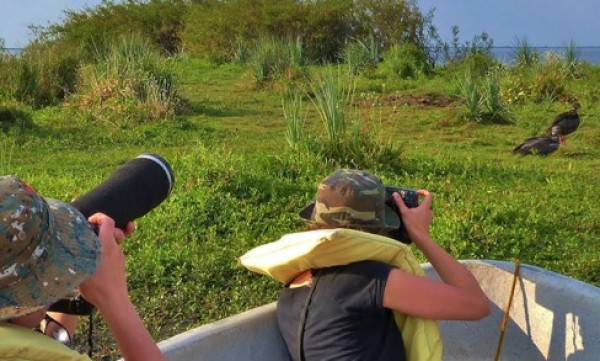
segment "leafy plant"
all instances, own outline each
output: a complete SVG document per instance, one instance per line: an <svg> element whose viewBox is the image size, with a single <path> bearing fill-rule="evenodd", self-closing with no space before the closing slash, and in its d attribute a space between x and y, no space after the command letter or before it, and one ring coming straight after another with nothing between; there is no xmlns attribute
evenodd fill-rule
<svg viewBox="0 0 600 361"><path fill-rule="evenodd" d="M414 44L408 43L407 44L395 45L388 51L384 53L383 61L379 66L379 71L384 74L390 77L398 77L402 79L411 78L417 78L417 77L430 74L432 69L426 53Z"/></svg>

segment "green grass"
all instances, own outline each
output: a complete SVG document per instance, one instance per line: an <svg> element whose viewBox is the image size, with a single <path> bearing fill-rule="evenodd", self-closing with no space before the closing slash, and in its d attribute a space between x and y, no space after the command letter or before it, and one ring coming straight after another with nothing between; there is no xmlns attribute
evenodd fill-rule
<svg viewBox="0 0 600 361"><path fill-rule="evenodd" d="M280 284L237 267L236 258L255 246L269 242L304 226L295 214L313 197L318 181L336 166L308 153L288 151L281 92L275 85L256 89L246 67L233 64L217 66L201 60L181 58L175 66L180 93L191 105L186 113L168 121L117 127L102 123L88 124L70 110L57 106L31 112L34 125L0 134L0 163L3 173L19 174L43 195L67 201L87 191L107 177L119 164L146 150L163 155L171 164L176 175L176 186L170 198L137 222L137 232L125 243L131 296L155 338L161 340L188 329L276 300ZM566 102L517 102L510 107L515 124L488 124L462 120L462 102L452 95L453 74L439 73L417 80L359 78L352 106L362 122L378 125L401 151L400 158L367 169L382 176L386 183L430 190L435 194L432 235L457 258L520 260L600 286L600 201L596 187L600 184L600 105L593 83L599 71L591 69L592 76L569 80L566 89L583 99L581 129L567 138L567 144L548 157L516 157L510 151L529 135L541 133L557 114L570 108ZM98 355L118 356L104 325L97 333ZM327 136L316 110L305 106L307 132ZM315 66L309 70L313 75L321 70Z"/></svg>

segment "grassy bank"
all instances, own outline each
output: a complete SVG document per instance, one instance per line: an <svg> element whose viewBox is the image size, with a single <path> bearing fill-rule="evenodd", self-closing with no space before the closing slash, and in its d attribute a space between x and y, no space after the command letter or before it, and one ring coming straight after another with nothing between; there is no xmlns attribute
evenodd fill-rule
<svg viewBox="0 0 600 361"><path fill-rule="evenodd" d="M30 112L33 125L22 129L15 127L0 137L0 165L3 174L18 174L42 194L67 201L100 183L122 162L146 150L158 153L170 162L176 175L176 186L171 197L137 223L138 229L125 245L132 298L156 339L164 339L182 331L276 300L280 284L238 268L235 259L248 250L303 227L296 214L313 196L319 180L340 165L308 151L289 151L279 82L257 87L244 66L231 64L217 66L206 61L182 58L174 66L180 94L189 103L184 113L169 120L137 123L88 122L66 106L49 107ZM567 144L548 157L517 157L510 150L528 136L543 130L558 113L569 109L568 101L522 101L510 105L511 122L472 121L464 118L464 103L454 88L456 73L447 72L429 77L392 81L374 77L357 77L351 111L371 133L382 129L381 140L394 143L397 158L382 163L370 163L369 170L382 176L385 183L432 190L435 196L432 235L458 258L520 260L600 286L600 200L596 189L600 179L600 103L594 87L599 71L593 68L589 76L570 83L570 91L582 99L582 126L568 138ZM315 136L326 132L312 103L303 98L307 132ZM98 354L117 356L105 328L101 328L97 338L102 347ZM323 70L316 66L308 71L315 73Z"/></svg>

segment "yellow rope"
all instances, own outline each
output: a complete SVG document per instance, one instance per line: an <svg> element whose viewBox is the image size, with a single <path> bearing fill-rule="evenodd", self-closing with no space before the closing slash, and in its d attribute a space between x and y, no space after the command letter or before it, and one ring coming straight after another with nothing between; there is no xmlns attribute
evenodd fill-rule
<svg viewBox="0 0 600 361"><path fill-rule="evenodd" d="M520 262L518 259L515 263L515 267L512 285L511 289L508 303L505 310L500 332L500 335L494 360L497 361L499 360L503 342L504 337L507 325L509 318L510 308L512 304L517 279L518 279L520 268Z"/></svg>

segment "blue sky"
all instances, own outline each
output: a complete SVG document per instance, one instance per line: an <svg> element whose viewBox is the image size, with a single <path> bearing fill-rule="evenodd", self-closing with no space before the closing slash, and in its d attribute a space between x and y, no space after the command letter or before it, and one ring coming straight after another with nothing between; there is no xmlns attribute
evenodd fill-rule
<svg viewBox="0 0 600 361"><path fill-rule="evenodd" d="M579 46L600 46L600 0L443 0L419 0L421 10L426 10L436 7L434 22L444 41L450 41L452 25L458 25L460 29L460 37L462 41L469 40L475 35L485 31L493 38L495 46L509 46L514 45L517 38L526 38L533 46L564 46L572 40Z"/></svg>
<svg viewBox="0 0 600 361"><path fill-rule="evenodd" d="M419 0L422 9L436 8L434 22L445 41L450 41L450 32L452 25L458 25L461 31L460 36L462 41L469 40L476 34L486 31L494 40L494 45L499 46L514 45L516 38L526 38L534 46L562 46L573 40L580 46L600 46L600 0L424 0ZM30 41L32 36L27 26L31 24L40 25L47 25L61 20L65 9L81 10L86 6L97 6L102 0L3 0L0 6L0 37L5 39L7 47L22 47Z"/></svg>

